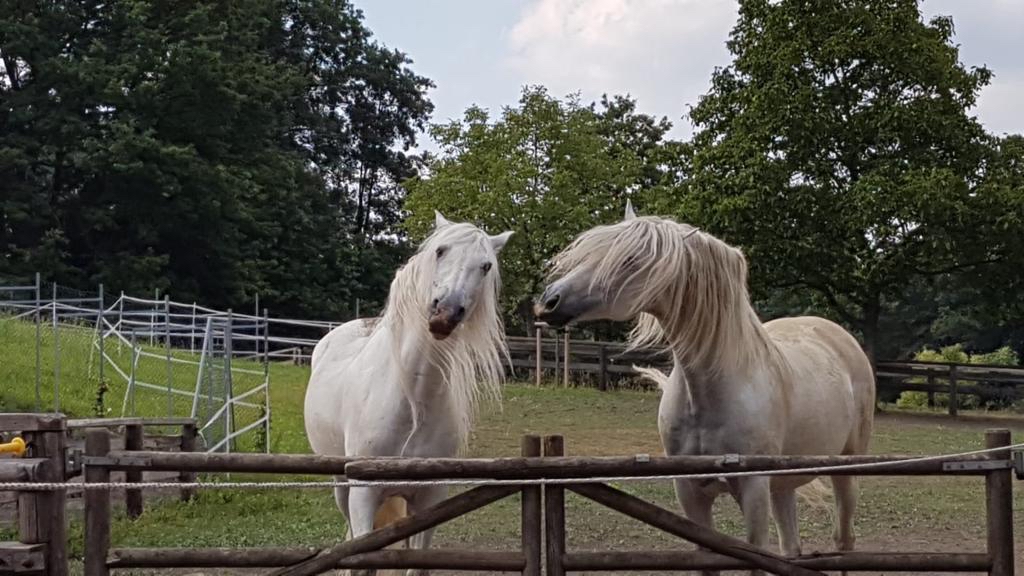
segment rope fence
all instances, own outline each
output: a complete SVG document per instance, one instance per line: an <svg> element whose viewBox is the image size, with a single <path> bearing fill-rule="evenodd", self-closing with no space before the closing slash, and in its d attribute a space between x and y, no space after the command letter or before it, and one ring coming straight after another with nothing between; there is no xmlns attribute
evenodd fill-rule
<svg viewBox="0 0 1024 576"><path fill-rule="evenodd" d="M111 482L80 483L14 482L0 483L0 492L7 491L109 490L114 489L301 489L321 488L451 486L469 487L492 486L520 486L569 485L599 483L624 483L658 481L742 478L754 476L822 475L841 471L846 473L912 463L947 461L955 462L960 458L1024 449L1024 442L1012 445L941 455L924 456L879 462L810 467L799 467L777 470L643 475L601 476L581 478L473 479L390 480L300 481L236 482ZM725 462L740 458L739 454L729 454L722 457ZM639 454L634 457L639 463L649 459L649 455ZM1012 467L1012 461L991 461L1005 464L1006 469Z"/></svg>

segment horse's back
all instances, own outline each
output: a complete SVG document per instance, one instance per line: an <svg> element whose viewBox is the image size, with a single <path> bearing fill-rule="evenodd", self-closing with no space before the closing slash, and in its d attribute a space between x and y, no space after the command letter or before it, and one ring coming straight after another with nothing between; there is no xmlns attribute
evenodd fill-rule
<svg viewBox="0 0 1024 576"><path fill-rule="evenodd" d="M843 453L860 453L866 450L873 423L875 396L875 383L871 363L858 342L847 330L827 319L811 316L778 318L764 324L764 328L786 357L791 373L792 404L799 415L791 415L792 422L804 422L827 431L835 431L841 421L848 425L842 448ZM799 436L792 441L799 443L814 436ZM803 434L819 433L802 429Z"/></svg>

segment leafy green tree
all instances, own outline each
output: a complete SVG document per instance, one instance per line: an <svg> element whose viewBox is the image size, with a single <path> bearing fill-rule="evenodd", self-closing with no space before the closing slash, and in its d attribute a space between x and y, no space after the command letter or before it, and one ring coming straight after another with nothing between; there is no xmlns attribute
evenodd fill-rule
<svg viewBox="0 0 1024 576"><path fill-rule="evenodd" d="M997 265L1011 258L1010 236L1021 234L1020 216L1007 213L1007 207L1021 204L1009 187L987 185L986 167L993 158L993 140L969 112L992 74L984 67L966 69L959 61L950 18L940 17L924 23L916 0L780 0L743 0L728 46L735 60L713 74L710 90L689 113L696 127L691 161L692 179L676 192L682 215L745 247L760 294L781 287L807 287L823 300L830 312L861 332L869 352L884 344L879 328L882 315L915 280Z"/></svg>
<svg viewBox="0 0 1024 576"><path fill-rule="evenodd" d="M492 232L511 229L517 232L502 252L503 290L512 325L529 326L532 320L531 303L542 287L546 261L581 231L598 223L621 219L626 197L641 192L652 193L667 177L657 164L662 161L662 139L670 127L667 121L636 113L634 102L625 98L606 99L599 105L584 106L575 96L562 101L549 95L544 88L532 87L523 90L518 106L504 109L500 118L492 120L485 110L472 106L459 121L433 127L432 135L442 148L439 156L429 166L428 175L405 182L410 192L405 206L410 213L408 224L413 235L420 237L430 230L435 208L450 218L475 222Z"/></svg>
<svg viewBox="0 0 1024 576"><path fill-rule="evenodd" d="M402 189L396 183L415 173L414 157L407 152L432 109L424 93L431 82L410 70L408 57L374 42L359 13L349 2L336 0L254 0L179 2L163 0L127 0L123 2L37 3L10 2L0 17L0 276L19 277L38 271L59 282L89 288L100 280L113 289L149 293L155 286L177 297L223 306L244 304L256 294L278 313L348 315L355 297L381 298L394 265L396 228Z"/></svg>

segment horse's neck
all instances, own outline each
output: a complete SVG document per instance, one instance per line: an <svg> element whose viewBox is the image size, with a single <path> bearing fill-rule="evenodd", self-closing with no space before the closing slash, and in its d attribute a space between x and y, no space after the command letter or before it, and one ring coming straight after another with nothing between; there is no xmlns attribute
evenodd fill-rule
<svg viewBox="0 0 1024 576"><path fill-rule="evenodd" d="M416 330L398 326L400 337L400 346L398 352L397 367L401 374L398 381L406 398L421 408L439 408L448 404L450 400L449 388L445 385L446 375L438 359L438 345L425 330Z"/></svg>
<svg viewBox="0 0 1024 576"><path fill-rule="evenodd" d="M684 379L676 382L686 388L691 411L719 413L733 403L739 395L749 397L760 396L766 399L776 394L779 384L775 375L772 350L776 344L769 341L752 309L749 314L744 314L740 321L748 324L728 328L718 334L718 341L712 356L698 359L684 357L681 351L688 349L674 340L679 337L667 331L670 327L662 321L673 356L675 367L682 372ZM764 347L765 353L756 352L736 354L728 353L747 339L741 337L740 331L750 331L758 334L758 340L751 344Z"/></svg>

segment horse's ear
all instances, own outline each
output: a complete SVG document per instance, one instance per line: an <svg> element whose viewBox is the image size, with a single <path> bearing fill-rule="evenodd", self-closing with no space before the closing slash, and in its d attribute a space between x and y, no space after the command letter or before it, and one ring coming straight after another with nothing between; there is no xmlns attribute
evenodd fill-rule
<svg viewBox="0 0 1024 576"><path fill-rule="evenodd" d="M493 236L489 236L492 248L496 253L500 252L514 232L510 230Z"/></svg>
<svg viewBox="0 0 1024 576"><path fill-rule="evenodd" d="M630 199L627 199L624 216L624 220L631 220L636 218L636 214L634 210Z"/></svg>
<svg viewBox="0 0 1024 576"><path fill-rule="evenodd" d="M442 228L451 224L451 222L444 217L439 211L435 210L435 228L438 229Z"/></svg>

